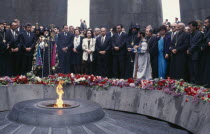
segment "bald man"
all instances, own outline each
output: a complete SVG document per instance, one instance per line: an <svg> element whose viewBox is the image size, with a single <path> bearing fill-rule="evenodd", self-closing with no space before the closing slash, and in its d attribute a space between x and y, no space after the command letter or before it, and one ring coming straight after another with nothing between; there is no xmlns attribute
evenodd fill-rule
<svg viewBox="0 0 210 134"><path fill-rule="evenodd" d="M94 31L94 35L96 39L99 37L100 37L101 30L99 29L101 28L95 28Z"/></svg>
<svg viewBox="0 0 210 134"><path fill-rule="evenodd" d="M172 30L171 35L171 39L172 41L175 35L176 35L177 31L178 27L177 29L177 24L175 23L171 25L171 30ZM182 22L182 24L183 24L183 23Z"/></svg>
<svg viewBox="0 0 210 134"><path fill-rule="evenodd" d="M107 36L107 32L106 28L102 27L100 30L101 34L96 40L96 45L95 50L96 48L97 64L97 75L105 77L106 76L110 73L108 71L109 69L109 63L108 65L109 61L108 62L110 54L112 44L111 43L111 37L109 36Z"/></svg>
<svg viewBox="0 0 210 134"><path fill-rule="evenodd" d="M186 31L185 33L185 24L181 23L177 24L179 25L176 25L178 30L176 35L174 37L172 41L170 49L171 53L171 57L170 68L169 76L174 79L182 79L187 80L188 76L188 72L187 67L188 69L187 58L187 54L186 52L189 46L190 36Z"/></svg>

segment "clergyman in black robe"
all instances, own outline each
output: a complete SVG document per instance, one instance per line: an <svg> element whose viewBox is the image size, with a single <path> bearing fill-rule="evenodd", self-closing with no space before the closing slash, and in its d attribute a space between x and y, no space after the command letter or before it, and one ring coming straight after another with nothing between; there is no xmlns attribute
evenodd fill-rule
<svg viewBox="0 0 210 134"><path fill-rule="evenodd" d="M51 36L49 35L49 31L46 27L44 31L44 36L40 36L36 46L35 55L34 53L33 69L34 73L38 76L43 77L48 77L46 76L51 75L55 74L57 68L58 62L57 56L56 45L53 36Z"/></svg>
<svg viewBox="0 0 210 134"><path fill-rule="evenodd" d="M200 80L199 84L200 84L207 87L208 88L210 88L210 17L208 17L205 19L204 26L205 24L205 29L203 41L202 52L200 66L199 70Z"/></svg>
<svg viewBox="0 0 210 134"><path fill-rule="evenodd" d="M138 37L138 32L140 28L140 26L136 25L132 25L130 29L129 30L128 36L127 39L127 50L126 57L125 61L126 59L126 64L125 69L126 67L125 73L125 77L126 79L131 78L133 78L134 62L135 58L135 54L136 53L132 52L132 47L133 49L134 45L139 45L140 37Z"/></svg>

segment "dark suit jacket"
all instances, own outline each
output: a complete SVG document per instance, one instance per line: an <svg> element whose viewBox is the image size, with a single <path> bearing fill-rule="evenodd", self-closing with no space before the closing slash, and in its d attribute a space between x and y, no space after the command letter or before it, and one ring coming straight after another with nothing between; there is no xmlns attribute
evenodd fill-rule
<svg viewBox="0 0 210 134"><path fill-rule="evenodd" d="M16 31L15 30L16 36L14 36L11 30L9 30L7 31L10 38L11 43L10 44L10 48L19 48L19 50L21 46L20 41L20 34Z"/></svg>
<svg viewBox="0 0 210 134"><path fill-rule="evenodd" d="M81 30L84 30L85 29L85 25L82 21L80 26Z"/></svg>
<svg viewBox="0 0 210 134"><path fill-rule="evenodd" d="M30 37L28 36L26 31L25 31L21 33L20 36L20 42L22 47L22 51L24 55L31 56L34 54L34 51L36 43L36 37L34 33L30 32ZM31 48L31 50L32 51L28 52L25 50L27 48Z"/></svg>
<svg viewBox="0 0 210 134"><path fill-rule="evenodd" d="M20 34L24 32L26 31L24 29L20 27L19 29L16 29L16 31L19 35Z"/></svg>
<svg viewBox="0 0 210 134"><path fill-rule="evenodd" d="M14 36L11 30L8 30L7 32L9 36L10 44L10 50L8 51L11 51L11 48L15 49L13 48L18 48L19 50L19 51L14 53L10 52L13 54L20 54L21 50L21 41L20 43L21 39L20 37L21 37L19 33L16 31L15 30L16 36Z"/></svg>
<svg viewBox="0 0 210 134"><path fill-rule="evenodd" d="M147 42L149 47L150 58L153 59L153 57L159 56L158 55L158 50L157 37L153 35L153 36L147 38Z"/></svg>
<svg viewBox="0 0 210 134"><path fill-rule="evenodd" d="M57 43L58 49L61 53L62 52L62 48L68 47L68 51L71 51L70 48L73 43L74 35L68 32L67 31L67 36L64 35L64 32L60 32L62 33L59 33L58 38L58 42L57 40L58 45Z"/></svg>
<svg viewBox="0 0 210 134"><path fill-rule="evenodd" d="M202 45L203 39L203 33L198 30L196 31L190 35L190 47L187 49L190 51L192 60L199 60L200 58L201 51L200 49Z"/></svg>
<svg viewBox="0 0 210 134"><path fill-rule="evenodd" d="M103 45L101 41L102 37L102 36L98 37L96 40L96 44L95 49L98 55L100 51L106 51L106 54L110 52L112 44L111 43L111 37L107 36L106 37Z"/></svg>
<svg viewBox="0 0 210 134"><path fill-rule="evenodd" d="M190 39L190 35L187 33L183 31L179 33L178 33L175 35L173 40L171 44L170 51L173 51L171 50L176 49L178 54L180 52L185 52L185 54L189 46Z"/></svg>
<svg viewBox="0 0 210 134"><path fill-rule="evenodd" d="M122 32L120 36L119 35L118 33L114 34L112 38L112 45L113 51L113 55L125 55L127 51L126 50L127 38L127 34L126 33ZM119 51L115 51L114 48L115 47L119 47Z"/></svg>
<svg viewBox="0 0 210 134"><path fill-rule="evenodd" d="M210 42L210 29L206 30L208 31L205 31L203 39L203 43L202 48L204 49L209 48L208 42Z"/></svg>

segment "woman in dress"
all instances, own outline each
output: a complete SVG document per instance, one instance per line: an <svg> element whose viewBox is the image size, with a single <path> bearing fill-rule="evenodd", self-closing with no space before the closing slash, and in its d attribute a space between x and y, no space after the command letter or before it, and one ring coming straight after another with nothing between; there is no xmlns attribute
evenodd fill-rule
<svg viewBox="0 0 210 134"><path fill-rule="evenodd" d="M84 38L80 36L80 31L79 29L75 29L75 32L74 30L75 35L72 46L71 45L72 52L73 50L72 55L72 62L71 62L73 66L74 70L74 71L76 74L80 74L83 73L82 70L81 66L82 64L82 42Z"/></svg>
<svg viewBox="0 0 210 134"><path fill-rule="evenodd" d="M167 31L167 29L165 25L164 25L159 28L160 38L159 36L157 40L158 42L158 77L161 78L165 79L168 74L168 68L169 52L170 52L169 49L171 43L171 39L169 35L166 35Z"/></svg>
<svg viewBox="0 0 210 134"><path fill-rule="evenodd" d="M92 31L91 30L87 30L86 34L85 35L85 39L83 39L82 48L83 52L83 56L82 58L84 63L85 73L88 74L93 74L93 63L94 59L93 58L93 52L95 51L95 47L96 39L95 39Z"/></svg>
<svg viewBox="0 0 210 134"><path fill-rule="evenodd" d="M138 33L141 39L139 43L140 44L135 45L133 50L136 54L135 55L134 70L133 77L136 79L145 79L147 80L152 79L152 72L150 60L150 55L149 53L148 46L147 42L145 38L145 32L140 32Z"/></svg>

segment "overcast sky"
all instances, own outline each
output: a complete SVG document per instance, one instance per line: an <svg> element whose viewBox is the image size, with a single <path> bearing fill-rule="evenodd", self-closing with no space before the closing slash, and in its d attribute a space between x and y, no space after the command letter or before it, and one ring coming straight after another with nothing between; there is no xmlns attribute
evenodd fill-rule
<svg viewBox="0 0 210 134"><path fill-rule="evenodd" d="M80 19L82 19L86 20L88 27L89 25L89 10L90 0L68 0L68 3L71 3L68 6L68 25L72 25L76 27L76 26L80 26ZM179 4L179 0L162 0L163 8L163 20L168 19L172 23L174 22L175 18L176 17L180 18L180 11Z"/></svg>
<svg viewBox="0 0 210 134"><path fill-rule="evenodd" d="M169 20L171 23L175 22L175 17L178 17L180 21L180 11L179 0L162 0L163 12L163 19L165 22L165 19L169 19Z"/></svg>

